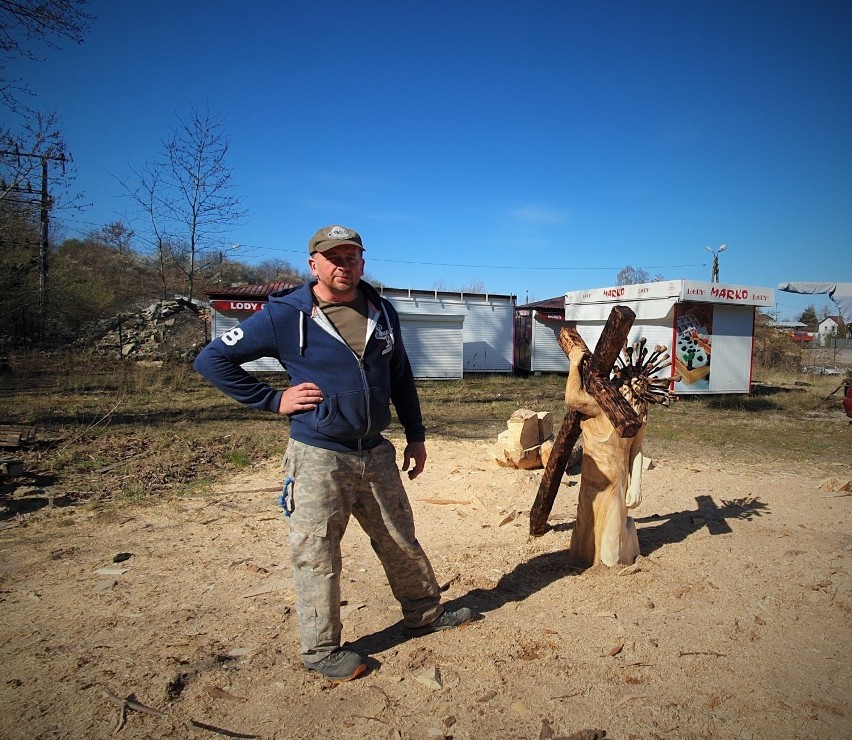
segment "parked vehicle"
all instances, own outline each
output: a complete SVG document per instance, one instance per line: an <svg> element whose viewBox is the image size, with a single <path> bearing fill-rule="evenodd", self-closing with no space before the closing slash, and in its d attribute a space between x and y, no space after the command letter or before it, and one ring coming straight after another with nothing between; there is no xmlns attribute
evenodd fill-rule
<svg viewBox="0 0 852 740"><path fill-rule="evenodd" d="M800 343L808 343L812 342L814 338L812 334L807 332L797 331L792 331L789 336L792 341Z"/></svg>

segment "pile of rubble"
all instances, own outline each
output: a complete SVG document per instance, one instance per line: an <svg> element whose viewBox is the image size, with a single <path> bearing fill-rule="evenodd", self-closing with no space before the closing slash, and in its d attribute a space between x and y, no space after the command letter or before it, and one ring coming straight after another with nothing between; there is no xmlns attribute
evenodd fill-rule
<svg viewBox="0 0 852 740"><path fill-rule="evenodd" d="M192 360L209 339L209 314L205 309L187 300L179 298L157 302L136 313L124 313L110 319L102 320L89 325L79 341L98 354L139 360L158 361Z"/></svg>

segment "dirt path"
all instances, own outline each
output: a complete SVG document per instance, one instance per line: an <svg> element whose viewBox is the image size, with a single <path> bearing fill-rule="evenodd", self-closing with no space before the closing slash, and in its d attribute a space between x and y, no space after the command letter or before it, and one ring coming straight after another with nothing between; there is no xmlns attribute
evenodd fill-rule
<svg viewBox="0 0 852 740"><path fill-rule="evenodd" d="M562 738L586 730L606 730L606 738L836 738L852 736L850 645L850 494L818 489L822 478L798 475L769 460L759 468L727 468L717 461L658 459L645 476L643 505L636 511L643 556L633 567L571 571L565 557L576 505L577 476L565 477L551 517L552 531L538 539L528 538L528 515L542 472L500 469L487 458L487 443L434 441L426 473L408 486L421 540L446 591L445 599L479 609L484 619L458 631L409 640L398 628L400 615L367 540L353 520L344 542L344 638L371 655L370 672L360 680L334 688L300 668L285 524L276 504L278 468L270 463L207 496L118 509L89 506L48 509L0 530L0 669L0 734L3 738L186 737L333 738ZM114 700L130 696L156 713L121 708ZM837 479L852 477L849 466L837 466Z"/></svg>

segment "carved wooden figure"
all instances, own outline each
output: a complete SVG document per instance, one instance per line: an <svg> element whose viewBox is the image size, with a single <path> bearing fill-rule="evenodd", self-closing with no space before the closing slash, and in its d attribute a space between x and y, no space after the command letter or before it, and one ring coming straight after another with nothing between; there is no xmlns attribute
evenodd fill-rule
<svg viewBox="0 0 852 740"><path fill-rule="evenodd" d="M643 424L631 406L610 380L611 373L635 318L633 311L627 306L616 306L612 309L583 377L584 387L596 400L621 436L633 436ZM582 415L569 407L553 446L530 515L530 535L541 536L548 531L547 521L573 448L580 434L580 423ZM566 355L575 344L588 351L580 335L573 326L564 326L557 339Z"/></svg>
<svg viewBox="0 0 852 740"><path fill-rule="evenodd" d="M671 364L665 347L657 346L649 355L644 339L625 349L612 373L611 382L629 403L641 423L636 433L630 436L622 435L605 412L597 397L588 391L585 377L590 360L588 350L582 342L573 342L570 333L559 341L570 358L570 370L566 386L566 405L580 414L583 445L578 511L570 545L570 561L581 566L631 564L641 554L635 524L627 512L641 503L641 481L643 469L642 443L644 438L648 401L668 405L670 378L655 378L655 373Z"/></svg>

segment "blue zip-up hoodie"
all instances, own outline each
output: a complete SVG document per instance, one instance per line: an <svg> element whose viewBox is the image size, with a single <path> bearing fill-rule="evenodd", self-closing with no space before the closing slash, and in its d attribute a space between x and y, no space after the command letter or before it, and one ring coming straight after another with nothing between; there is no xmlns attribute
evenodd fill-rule
<svg viewBox="0 0 852 740"><path fill-rule="evenodd" d="M346 344L313 300L311 289L315 282L271 294L265 307L208 344L197 357L194 366L199 373L225 394L248 406L277 413L282 392L250 375L240 365L264 357L276 357L286 369L292 385L313 381L320 389L324 399L315 409L290 415L290 437L304 443L331 450L350 451L373 448L382 441L381 433L391 422L390 403L394 405L408 442L424 441L425 434L414 377L403 345L398 315L393 306L362 280L359 286L367 296L369 309L367 337L363 358L359 358Z"/></svg>

